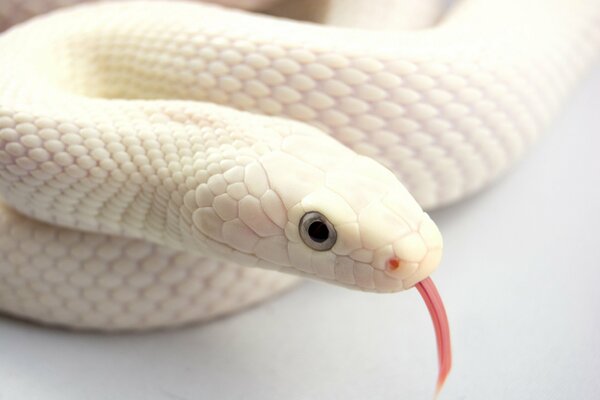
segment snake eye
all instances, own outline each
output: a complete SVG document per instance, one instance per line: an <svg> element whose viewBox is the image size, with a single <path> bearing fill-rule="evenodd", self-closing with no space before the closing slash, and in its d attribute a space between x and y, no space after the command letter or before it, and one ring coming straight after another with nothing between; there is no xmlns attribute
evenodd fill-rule
<svg viewBox="0 0 600 400"><path fill-rule="evenodd" d="M305 244L312 249L318 251L325 251L331 249L335 244L337 238L337 234L332 224L328 221L326 217L315 211L306 213L301 219L299 226L299 232L302 239Z"/></svg>

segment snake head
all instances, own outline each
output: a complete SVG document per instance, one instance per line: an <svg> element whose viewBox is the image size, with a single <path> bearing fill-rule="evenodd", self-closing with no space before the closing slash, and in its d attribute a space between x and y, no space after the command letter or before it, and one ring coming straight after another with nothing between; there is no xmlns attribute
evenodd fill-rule
<svg viewBox="0 0 600 400"><path fill-rule="evenodd" d="M358 154L314 128L288 121L285 128L293 127L292 133L281 134L262 129L261 144L255 147L260 154L254 159L246 157L244 166L238 165L220 175L215 175L183 200L189 200L190 208L199 206L192 218L197 232L203 235L197 243L206 243L222 257L234 262L306 276L366 291L391 292L406 289L426 278L437 266L441 258L442 240L437 227L391 171L372 159Z"/></svg>
<svg viewBox="0 0 600 400"><path fill-rule="evenodd" d="M442 251L442 238L437 227L391 171L370 158L358 155L332 139L307 135L293 135L284 139L280 149L263 157L260 162L267 174L270 187L279 197L286 211L285 235L289 264L294 272L366 291L391 292L409 288L430 275L440 262Z"/></svg>

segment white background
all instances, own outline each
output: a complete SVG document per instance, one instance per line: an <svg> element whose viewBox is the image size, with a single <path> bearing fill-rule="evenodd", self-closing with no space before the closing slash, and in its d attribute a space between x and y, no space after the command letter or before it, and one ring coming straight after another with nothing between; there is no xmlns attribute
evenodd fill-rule
<svg viewBox="0 0 600 400"><path fill-rule="evenodd" d="M543 139L514 170L488 190L456 206L432 214L444 233L446 250L443 264L433 277L445 301L452 328L455 364L440 399L600 399L600 68L585 81ZM365 294L310 281L280 298L237 315L201 326L147 334L111 335L72 333L0 318L0 400L71 399L248 399L430 399L437 374L434 333L427 311L416 290L390 295Z"/></svg>

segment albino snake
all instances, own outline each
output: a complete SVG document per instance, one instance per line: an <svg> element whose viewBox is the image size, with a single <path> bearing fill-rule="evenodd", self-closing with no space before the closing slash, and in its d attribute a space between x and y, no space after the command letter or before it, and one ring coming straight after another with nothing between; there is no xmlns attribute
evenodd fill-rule
<svg viewBox="0 0 600 400"><path fill-rule="evenodd" d="M463 0L432 28L401 32L391 16L368 17L379 8L359 0L343 3L330 0L323 22L360 26L364 29L324 26L186 2L123 2L77 6L17 26L0 35L0 191L6 204L0 208L0 310L33 320L73 327L109 330L161 327L212 318L262 300L294 284L296 274L366 291L389 292L409 288L428 277L441 260L442 241L437 227L422 210L449 204L477 191L507 169L537 137L558 110L575 83L592 64L600 47L600 3L596 0ZM281 274L248 266L287 272Z"/></svg>

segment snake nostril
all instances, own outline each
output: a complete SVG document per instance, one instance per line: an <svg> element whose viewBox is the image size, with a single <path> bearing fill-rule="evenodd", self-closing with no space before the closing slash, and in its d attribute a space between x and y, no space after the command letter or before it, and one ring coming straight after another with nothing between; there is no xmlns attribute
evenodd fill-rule
<svg viewBox="0 0 600 400"><path fill-rule="evenodd" d="M394 271L398 269L400 266L400 261L397 257L393 257L389 259L387 263L387 266L390 271Z"/></svg>

